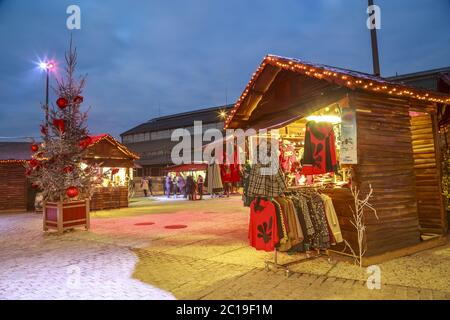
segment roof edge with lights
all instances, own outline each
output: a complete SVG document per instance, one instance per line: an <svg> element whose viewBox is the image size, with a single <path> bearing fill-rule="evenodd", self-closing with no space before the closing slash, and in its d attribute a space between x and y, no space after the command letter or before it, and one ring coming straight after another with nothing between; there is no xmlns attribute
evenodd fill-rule
<svg viewBox="0 0 450 320"><path fill-rule="evenodd" d="M354 90L358 89L375 93L396 96L435 103L450 104L450 95L445 94L429 90L416 88L369 74L331 66L307 62L299 59L285 57L274 55L266 55L258 68L253 74L245 89L230 112L225 122L224 128L227 128L242 103L246 98L258 78L267 65L271 65L280 68L280 69L298 73L309 77L324 80Z"/></svg>

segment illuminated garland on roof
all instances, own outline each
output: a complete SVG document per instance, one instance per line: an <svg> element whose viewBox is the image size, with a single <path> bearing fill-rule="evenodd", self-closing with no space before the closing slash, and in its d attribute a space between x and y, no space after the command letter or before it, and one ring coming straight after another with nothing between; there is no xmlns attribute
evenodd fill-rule
<svg viewBox="0 0 450 320"><path fill-rule="evenodd" d="M9 159L7 160L0 160L0 164L23 164L29 160L17 160Z"/></svg>
<svg viewBox="0 0 450 320"><path fill-rule="evenodd" d="M450 97L447 95L414 88L397 83L387 81L379 77L374 76L348 70L348 71L342 69L308 63L295 59L280 57L279 56L267 55L258 68L253 74L245 89L235 104L225 122L224 127L226 129L242 103L249 93L256 80L264 69L269 64L287 70L305 75L311 77L325 80L332 83L347 87L353 90L360 89L367 91L383 93L388 95L404 97L429 102L450 104Z"/></svg>
<svg viewBox="0 0 450 320"><path fill-rule="evenodd" d="M111 136L109 134L105 134L88 145L88 148L94 146L100 142L104 140L106 140L113 144L114 145L121 151L125 154L135 159L139 159L140 157L136 154L132 152L127 148Z"/></svg>

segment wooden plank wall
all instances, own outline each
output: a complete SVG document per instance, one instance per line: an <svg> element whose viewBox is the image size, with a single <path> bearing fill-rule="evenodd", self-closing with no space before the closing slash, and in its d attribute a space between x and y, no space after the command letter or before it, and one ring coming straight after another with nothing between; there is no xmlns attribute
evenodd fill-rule
<svg viewBox="0 0 450 320"><path fill-rule="evenodd" d="M0 212L25 212L27 208L27 194L25 169L22 163L0 163Z"/></svg>
<svg viewBox="0 0 450 320"><path fill-rule="evenodd" d="M326 189L322 192L328 195L332 198L334 208L338 217L339 222L343 238L347 241L356 253L358 249L358 241L356 232L354 227L351 222L353 221L353 214L351 209L355 210L354 209L354 202L349 188L337 188L333 189L329 188L331 189Z"/></svg>
<svg viewBox="0 0 450 320"><path fill-rule="evenodd" d="M428 113L423 115L411 117L412 134L412 138L414 158L414 165L416 180L416 191L418 202L418 210L420 229L422 233L443 234L441 203L441 197L439 185L440 181L436 160L435 144L432 119Z"/></svg>
<svg viewBox="0 0 450 320"><path fill-rule="evenodd" d="M95 210L102 210L120 208L124 207L128 207L128 187L124 186L119 187L101 187L96 189L91 199L90 204L90 210L94 211Z"/></svg>
<svg viewBox="0 0 450 320"><path fill-rule="evenodd" d="M350 98L350 105L357 110L358 164L354 166L354 182L360 189L362 194L366 193L370 183L374 191L371 203L377 210L379 221L368 211L366 220L367 232L367 256L375 255L417 244L420 240L420 235L416 196L415 177L409 110L409 104L406 100L394 99L388 99L364 93L353 93Z"/></svg>

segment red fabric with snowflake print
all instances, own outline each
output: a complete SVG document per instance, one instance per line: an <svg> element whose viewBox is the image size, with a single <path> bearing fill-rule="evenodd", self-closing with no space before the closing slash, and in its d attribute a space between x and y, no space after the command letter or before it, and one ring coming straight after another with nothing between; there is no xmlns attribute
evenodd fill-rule
<svg viewBox="0 0 450 320"><path fill-rule="evenodd" d="M258 250L270 251L274 251L279 241L276 212L274 204L267 200L257 198L251 203L250 208L249 235L249 241L250 245Z"/></svg>

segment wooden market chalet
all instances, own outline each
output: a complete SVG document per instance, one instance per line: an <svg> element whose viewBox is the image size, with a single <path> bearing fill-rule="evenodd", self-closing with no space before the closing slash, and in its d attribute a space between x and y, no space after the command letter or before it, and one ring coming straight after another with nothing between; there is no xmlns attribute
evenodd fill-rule
<svg viewBox="0 0 450 320"><path fill-rule="evenodd" d="M357 235L353 225L351 208L354 202L348 183L359 188L364 195L371 185L374 193L370 203L377 209L378 221L372 214L366 217L367 252L364 264L369 264L404 255L445 243L448 227L441 187L441 158L438 140L438 125L437 114L438 106L450 104L450 95L413 87L372 75L286 57L267 55L255 72L224 123L227 129L279 129L282 138L303 141L305 124L308 116L329 114L342 115L344 110L354 118L355 144L353 160L340 164L341 170L345 170L344 179L347 183L322 190L331 197L339 220L343 236L353 247L357 247Z"/></svg>
<svg viewBox="0 0 450 320"><path fill-rule="evenodd" d="M133 178L134 161L140 158L111 136L107 134L100 135L90 136L87 142L87 153L84 160L86 163L101 164L98 168L105 177L100 186L96 188L93 196L90 201L90 209L95 210L128 207L128 181ZM31 142L2 142L0 145L0 188L5 191L0 194L0 212L15 212L34 211L34 201L37 190L33 189L25 174L24 164L31 159Z"/></svg>

